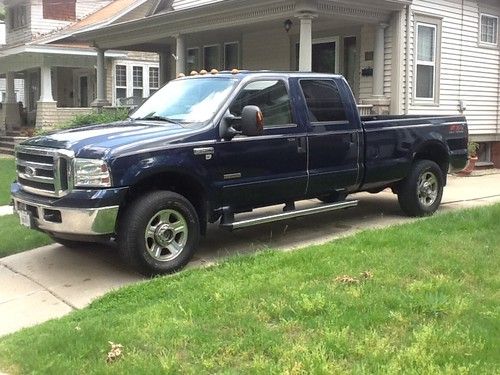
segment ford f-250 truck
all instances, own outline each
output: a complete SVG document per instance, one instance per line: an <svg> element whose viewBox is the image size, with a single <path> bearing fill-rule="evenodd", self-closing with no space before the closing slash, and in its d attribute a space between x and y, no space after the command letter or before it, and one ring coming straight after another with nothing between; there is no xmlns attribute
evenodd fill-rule
<svg viewBox="0 0 500 375"><path fill-rule="evenodd" d="M193 255L208 224L220 221L221 226L232 230L262 223L355 206L358 201L345 199L348 194L361 191L378 192L388 187L397 194L401 208L407 215L420 216L433 214L440 204L448 172L462 169L466 165L468 130L464 116L360 116L350 88L342 76L307 73L250 72L233 71L179 78L168 83L152 96L125 121L65 131L29 139L16 149L17 180L11 188L14 205L22 224L47 233L56 241L69 247L83 243L116 240L125 258L140 271L150 275L176 271L183 267ZM284 204L283 212L241 219L241 214L259 207ZM294 202L317 197L322 204L297 210Z"/></svg>

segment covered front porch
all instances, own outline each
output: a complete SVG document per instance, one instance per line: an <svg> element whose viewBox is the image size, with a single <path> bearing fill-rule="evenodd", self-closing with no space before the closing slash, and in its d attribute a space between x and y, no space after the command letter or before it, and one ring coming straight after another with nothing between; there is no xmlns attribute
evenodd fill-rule
<svg viewBox="0 0 500 375"><path fill-rule="evenodd" d="M393 1L383 0L347 2L326 0L289 2L262 0L249 4L228 0L190 9L174 10L150 16L145 19L109 26L102 29L73 35L72 39L89 42L103 50L114 49L159 53L160 59L160 82L164 83L180 74L189 74L193 71L217 69L226 70L235 68L252 70L309 71L343 74L349 82L363 113L400 113L399 100L402 82L401 76L402 60L401 33L405 7L410 1ZM116 89L112 89L110 101L115 102ZM97 81L97 87L105 83Z"/></svg>
<svg viewBox="0 0 500 375"><path fill-rule="evenodd" d="M25 133L30 134L34 128L50 127L67 122L76 115L88 113L94 110L92 105L96 103L97 95L96 51L89 48L72 49L53 46L36 47L23 46L20 51L11 50L0 57L0 77L6 77L6 94L0 110L0 133ZM24 79L24 104L16 101L14 86L14 79Z"/></svg>

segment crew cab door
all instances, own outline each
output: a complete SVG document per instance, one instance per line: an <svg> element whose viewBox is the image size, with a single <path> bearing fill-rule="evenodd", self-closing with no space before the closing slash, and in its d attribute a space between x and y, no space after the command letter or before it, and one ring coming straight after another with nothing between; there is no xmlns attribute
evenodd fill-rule
<svg viewBox="0 0 500 375"><path fill-rule="evenodd" d="M249 208L303 198L305 196L307 181L307 147L306 130L304 126L295 122L288 87L288 82L283 79L266 77L250 81L241 90L228 108L228 115L239 117L244 106L253 105L258 106L264 115L264 129L262 135L254 136L248 136L238 135L230 140L220 140L216 145L216 156L219 167L218 180L224 206L235 208Z"/></svg>
<svg viewBox="0 0 500 375"><path fill-rule="evenodd" d="M362 133L360 128L359 117L356 111L352 109L354 99L346 84L331 78L319 78L317 79L299 79L299 85L303 94L306 110L309 153L308 169L309 173L308 197L315 197L328 194L337 191L350 191L355 189L359 182L361 169L360 160L360 146L362 142Z"/></svg>

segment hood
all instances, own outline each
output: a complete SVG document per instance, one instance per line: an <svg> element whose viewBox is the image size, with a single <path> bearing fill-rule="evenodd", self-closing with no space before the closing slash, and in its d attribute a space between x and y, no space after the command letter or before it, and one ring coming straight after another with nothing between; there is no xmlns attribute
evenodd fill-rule
<svg viewBox="0 0 500 375"><path fill-rule="evenodd" d="M32 138L22 143L24 145L72 150L76 157L89 158L101 158L105 159L109 157L138 150L146 151L148 148L159 147L177 142L182 142L192 135L199 133L199 129L186 128L180 125L154 121L125 121L102 125L95 125L62 131Z"/></svg>

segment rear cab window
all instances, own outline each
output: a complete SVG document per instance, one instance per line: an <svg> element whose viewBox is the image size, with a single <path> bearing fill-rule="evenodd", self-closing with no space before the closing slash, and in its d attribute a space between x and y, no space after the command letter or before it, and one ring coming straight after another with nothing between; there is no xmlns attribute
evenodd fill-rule
<svg viewBox="0 0 500 375"><path fill-rule="evenodd" d="M318 124L348 124L349 122L339 89L335 81L328 79L306 79L300 80L300 84L307 106L309 122L313 125Z"/></svg>

